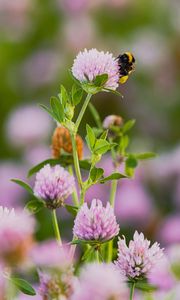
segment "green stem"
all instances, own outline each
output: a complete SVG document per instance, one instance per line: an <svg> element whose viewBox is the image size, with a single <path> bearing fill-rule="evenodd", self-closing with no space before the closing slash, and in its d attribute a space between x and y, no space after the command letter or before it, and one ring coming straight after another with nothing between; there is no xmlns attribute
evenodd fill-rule
<svg viewBox="0 0 180 300"><path fill-rule="evenodd" d="M58 225L56 213L56 211L54 208L52 211L52 219L54 231L56 239L58 243L58 244L62 245L61 237L60 235L60 231Z"/></svg>
<svg viewBox="0 0 180 300"><path fill-rule="evenodd" d="M110 197L109 201L110 203L114 210L115 200L116 196L117 186L118 181L116 180L112 180L110 193Z"/></svg>
<svg viewBox="0 0 180 300"><path fill-rule="evenodd" d="M75 206L79 206L79 202L77 192L76 187L75 187L72 194L72 199ZM68 168L70 174L73 175L74 175L73 172L72 166L70 164Z"/></svg>
<svg viewBox="0 0 180 300"><path fill-rule="evenodd" d="M74 165L77 178L79 186L80 186L81 189L82 187L82 179L80 170L79 161L79 160L76 147L76 134L72 133L71 132L71 137L72 143L73 153Z"/></svg>
<svg viewBox="0 0 180 300"><path fill-rule="evenodd" d="M99 256L99 251L97 250L95 250L95 259L97 263L100 263Z"/></svg>
<svg viewBox="0 0 180 300"><path fill-rule="evenodd" d="M117 180L113 180L111 183L110 197L109 200L110 203L113 208L114 209L116 194L117 189L117 185L118 181ZM113 257L113 240L112 240L108 243L107 258L107 262L111 262Z"/></svg>
<svg viewBox="0 0 180 300"><path fill-rule="evenodd" d="M87 95L82 107L77 119L75 124L76 126L76 130L78 130L80 124L83 116L87 107L92 96L92 94L87 94Z"/></svg>
<svg viewBox="0 0 180 300"><path fill-rule="evenodd" d="M83 188L82 188L80 196L80 207L84 202L84 201L86 190Z"/></svg>
<svg viewBox="0 0 180 300"><path fill-rule="evenodd" d="M135 287L135 283L133 283L135 282L131 283L130 292L130 296L129 300L133 300L134 291Z"/></svg>

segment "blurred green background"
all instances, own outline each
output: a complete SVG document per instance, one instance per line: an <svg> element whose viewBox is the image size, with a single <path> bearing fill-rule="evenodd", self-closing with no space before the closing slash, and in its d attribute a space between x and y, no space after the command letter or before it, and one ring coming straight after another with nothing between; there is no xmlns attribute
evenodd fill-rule
<svg viewBox="0 0 180 300"><path fill-rule="evenodd" d="M19 163L18 168L23 167L27 168L49 156L51 137L55 124L48 123L48 128L38 114L23 118L23 110L14 119L14 112L19 110L22 106L42 103L47 104L51 95L57 95L61 83L68 87L73 83L68 74L68 70L72 65L74 57L81 49L94 47L99 50L110 51L116 56L125 51L132 51L136 59L136 70L125 85L120 86L120 90L124 96L123 100L116 96L106 93L100 93L94 97L93 102L103 119L106 115L114 113L119 114L125 119L133 118L137 120L136 125L132 132L132 141L131 146L134 151L155 151L160 155L155 163L145 169L145 175L153 175L148 177L146 184L161 214L165 215L177 213L180 207L180 147L179 143L180 113L180 17L180 5L178 0L169 1L165 0L151 1L133 0L5 0L0 0L0 60L1 80L0 87L1 107L0 111L1 123L1 145L0 149L1 167L11 163ZM32 142L30 146L21 144L21 132L32 126ZM33 130L44 127L47 134L42 141L33 136ZM90 116L87 112L80 130L83 135L85 122L93 123ZM9 201L5 190L1 205ZM0 171L1 178L8 178L4 171Z"/></svg>

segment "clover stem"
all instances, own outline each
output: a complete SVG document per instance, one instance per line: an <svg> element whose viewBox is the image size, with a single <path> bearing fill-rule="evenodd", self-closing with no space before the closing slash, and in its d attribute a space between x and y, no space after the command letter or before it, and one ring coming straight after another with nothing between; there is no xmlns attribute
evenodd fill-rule
<svg viewBox="0 0 180 300"><path fill-rule="evenodd" d="M55 236L57 241L59 245L62 245L61 236L60 237L60 232L59 228L56 214L56 210L54 208L52 211L52 220Z"/></svg>
<svg viewBox="0 0 180 300"><path fill-rule="evenodd" d="M80 124L86 109L92 96L92 94L87 94L86 98L81 109L75 124L76 126L76 130L78 130Z"/></svg>
<svg viewBox="0 0 180 300"><path fill-rule="evenodd" d="M129 300L133 300L134 291L135 287L135 283L133 282L131 283L130 292L130 296Z"/></svg>
<svg viewBox="0 0 180 300"><path fill-rule="evenodd" d="M82 179L80 169L79 162L78 153L77 155L76 140L76 135L75 133L71 133L72 146L73 150L73 156L74 162L75 172L77 177L78 183L80 188L82 188Z"/></svg>
<svg viewBox="0 0 180 300"><path fill-rule="evenodd" d="M79 204L77 192L76 187L75 187L72 194L72 199L75 206L79 206ZM73 172L72 166L70 164L68 168L70 174L73 175L74 175Z"/></svg>

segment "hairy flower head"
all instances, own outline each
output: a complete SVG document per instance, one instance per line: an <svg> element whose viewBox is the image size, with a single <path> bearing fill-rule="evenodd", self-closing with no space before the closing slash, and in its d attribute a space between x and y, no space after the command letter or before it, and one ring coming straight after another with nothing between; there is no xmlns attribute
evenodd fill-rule
<svg viewBox="0 0 180 300"><path fill-rule="evenodd" d="M99 200L93 199L90 208L88 207L87 203L84 203L82 207L80 209L76 217L74 224L73 232L75 236L79 239L89 241L93 241L104 242L109 240L116 236L119 232L119 225L117 224L115 215L111 206L108 202L105 208L103 205L101 201Z"/></svg>
<svg viewBox="0 0 180 300"><path fill-rule="evenodd" d="M153 267L156 265L163 254L163 250L161 249L160 248L158 243L157 242L150 246L150 241L144 238L143 232L139 234L137 231L134 234L133 238L134 239L129 242L129 248L126 244L126 241L124 237L123 239L119 238L118 247L118 258L116 262L115 263L120 269L122 271L123 275L125 275L129 278L139 279L146 277Z"/></svg>
<svg viewBox="0 0 180 300"><path fill-rule="evenodd" d="M79 53L74 61L72 68L72 72L74 77L80 81L83 82L89 81L91 82L95 79L97 75L107 74L108 75L108 79L104 87L114 90L118 87L119 74L119 70L118 61L114 58L112 54L108 52L98 51L97 49L93 49L89 50L85 49L84 51Z"/></svg>
<svg viewBox="0 0 180 300"><path fill-rule="evenodd" d="M34 189L34 195L44 200L48 208L56 208L63 205L64 204L64 200L72 193L75 185L74 177L70 175L68 171L67 171L62 167L58 165L52 167L48 164L47 164L37 173L36 178Z"/></svg>

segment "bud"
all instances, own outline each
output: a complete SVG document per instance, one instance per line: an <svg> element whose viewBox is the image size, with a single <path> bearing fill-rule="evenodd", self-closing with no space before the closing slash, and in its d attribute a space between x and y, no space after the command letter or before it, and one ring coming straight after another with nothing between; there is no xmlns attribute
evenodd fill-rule
<svg viewBox="0 0 180 300"><path fill-rule="evenodd" d="M70 134L69 130L64 127L60 126L58 126L55 130L53 134L52 141L52 156L55 158L59 158L61 155L61 150L63 150L68 153L72 153L72 143ZM79 159L82 159L83 153L83 142L82 138L78 135L76 135L76 144L78 156Z"/></svg>
<svg viewBox="0 0 180 300"><path fill-rule="evenodd" d="M116 126L121 127L123 125L123 121L122 117L121 117L117 115L110 115L106 117L103 122L103 128L106 129L111 129L112 126Z"/></svg>

